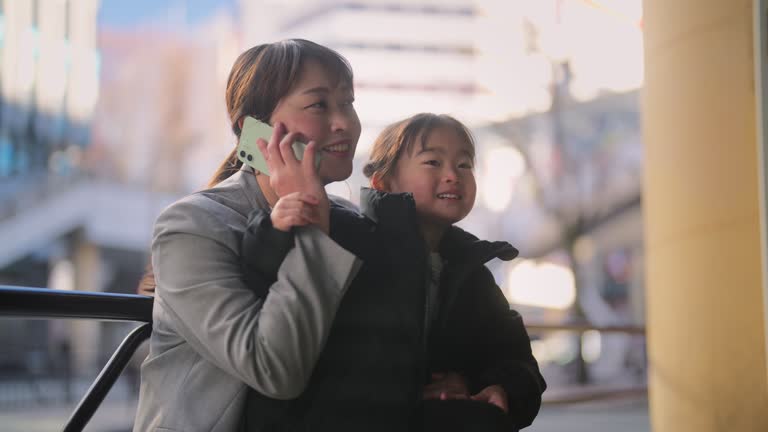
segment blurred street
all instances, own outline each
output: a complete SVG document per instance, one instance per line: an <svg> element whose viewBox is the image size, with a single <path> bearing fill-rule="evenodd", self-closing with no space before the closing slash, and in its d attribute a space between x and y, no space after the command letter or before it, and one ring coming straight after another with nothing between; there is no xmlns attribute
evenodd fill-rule
<svg viewBox="0 0 768 432"><path fill-rule="evenodd" d="M362 173L375 137L386 125L421 111L454 115L471 129L477 145L477 197L472 213L458 225L482 239L508 241L522 252L513 262L491 261L488 266L508 302L529 323L552 325L587 323L587 330L552 328L531 332L532 348L553 396L563 390L584 391L598 387L644 387L646 379L644 248L641 193L643 157L639 102L644 79L642 1L602 2L551 0L366 0L355 2L292 0L175 0L170 2L107 0L0 0L0 285L125 294L133 294L148 262L153 222L163 208L182 196L202 188L236 141L223 99L228 73L238 54L255 45L287 38L304 38L329 46L348 59L354 70L355 109L363 125L349 180L329 185L328 192L357 203L359 187L369 185ZM47 431L60 429L93 379L133 324L97 321L0 319L0 430ZM531 431L649 431L647 406L645 400L545 406ZM146 351L139 354L99 409L87 431L129 431L136 405L137 367ZM639 327L640 332L597 331L598 326Z"/></svg>
<svg viewBox="0 0 768 432"><path fill-rule="evenodd" d="M329 193L359 204L359 189L372 183L363 173L376 137L391 123L421 112L451 114L467 126L474 138L476 198L471 213L456 225L483 240L508 242L521 252L513 261L491 260L486 265L510 307L523 316L532 350L548 386L540 413L527 432L648 432L683 431L768 432L768 269L768 19L768 0L170 0L0 0L0 282L1 290L96 296L137 293L139 281L148 273L154 222L162 209L179 198L214 185L211 176L239 141L237 122L250 113L226 110L225 91L233 63L240 53L258 45L294 38L311 40L339 52L354 69L354 107L362 127L348 179L326 185ZM101 320L103 309L87 318L58 319L63 308L54 302L53 314L30 313L39 296L28 302L1 301L0 344L0 431L59 431L97 374L136 323ZM147 353L146 345L137 352L85 430L96 432L130 432L138 400L139 366Z"/></svg>
<svg viewBox="0 0 768 432"><path fill-rule="evenodd" d="M646 432L650 431L650 424L648 412L647 399L631 401L606 401L584 404L580 404L565 406L543 406L533 425L523 430L527 432Z"/></svg>

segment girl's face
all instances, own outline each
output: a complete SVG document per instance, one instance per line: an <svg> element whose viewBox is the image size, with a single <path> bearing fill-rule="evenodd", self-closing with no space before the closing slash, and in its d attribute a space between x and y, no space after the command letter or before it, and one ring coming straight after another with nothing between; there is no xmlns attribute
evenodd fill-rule
<svg viewBox="0 0 768 432"><path fill-rule="evenodd" d="M442 227L446 227L463 219L471 210L474 204L476 193L476 184L473 171L473 149L471 143L467 142L452 127L438 127L431 132L424 148L415 145L411 152L404 152L395 165L394 173L384 180L384 186L387 191L395 193L409 192L413 193L417 212L422 221Z"/></svg>
<svg viewBox="0 0 768 432"><path fill-rule="evenodd" d="M297 82L292 90L280 100L270 119L272 126L277 122L283 122L289 132L298 132L305 143L314 140L322 157L318 171L319 177L325 184L346 179L352 174L352 162L361 130L361 126L353 104L354 99L353 90L348 84L332 78L320 64L314 61L307 61L304 66Z"/></svg>

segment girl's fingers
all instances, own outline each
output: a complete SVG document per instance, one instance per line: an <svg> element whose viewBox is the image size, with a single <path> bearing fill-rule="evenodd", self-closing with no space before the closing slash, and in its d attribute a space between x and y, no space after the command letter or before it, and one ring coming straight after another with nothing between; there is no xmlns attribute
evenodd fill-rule
<svg viewBox="0 0 768 432"><path fill-rule="evenodd" d="M285 219L290 226L304 226L310 224L310 221L307 220L298 215L294 215L296 216L291 216Z"/></svg>
<svg viewBox="0 0 768 432"><path fill-rule="evenodd" d="M284 231L288 231L291 227L296 226L304 226L309 225L314 223L310 220L305 218L300 215L292 215L290 216L285 216L279 217L275 220L273 220L273 226L277 229Z"/></svg>
<svg viewBox="0 0 768 432"><path fill-rule="evenodd" d="M490 399L491 403L499 407L500 409L506 413L508 413L508 407L506 402L502 397L498 396L495 396Z"/></svg>
<svg viewBox="0 0 768 432"><path fill-rule="evenodd" d="M436 389L424 389L422 396L422 399L426 400L431 399L447 400L450 399L467 399L469 395L459 392L449 391L441 389Z"/></svg>
<svg viewBox="0 0 768 432"><path fill-rule="evenodd" d="M273 213L280 217L296 215L302 214L311 214L314 210L303 203L296 202L287 204L278 208L273 209Z"/></svg>
<svg viewBox="0 0 768 432"><path fill-rule="evenodd" d="M302 225L311 224L319 224L321 219L318 212L318 199L312 195L301 192L295 192L279 199L272 211L272 215L273 221L277 221L280 227L291 224L295 217L301 218Z"/></svg>
<svg viewBox="0 0 768 432"><path fill-rule="evenodd" d="M293 208L282 209L274 215L279 219L284 219L298 216L310 222L315 223L319 221L319 218L316 213L317 213L314 209L305 207L297 207Z"/></svg>
<svg viewBox="0 0 768 432"><path fill-rule="evenodd" d="M315 206L319 204L319 199L315 196L311 194L303 192L297 192L298 196L297 195L297 199L305 203Z"/></svg>
<svg viewBox="0 0 768 432"><path fill-rule="evenodd" d="M490 386L487 387L477 394L470 397L470 399L484 402L489 403L495 405L505 412L508 412L508 406L506 394L502 388L497 386Z"/></svg>
<svg viewBox="0 0 768 432"><path fill-rule="evenodd" d="M307 193L301 192L295 192L279 199L274 208L284 208L295 207L303 205L308 205L314 207L319 204L319 199L312 195Z"/></svg>
<svg viewBox="0 0 768 432"><path fill-rule="evenodd" d="M312 223L319 223L320 219L317 215L317 213L314 209L308 208L303 208L301 214L304 218Z"/></svg>
<svg viewBox="0 0 768 432"><path fill-rule="evenodd" d="M463 394L459 393L454 393L444 391L440 393L440 395L439 400L455 400L460 399L462 400L467 399L467 396Z"/></svg>
<svg viewBox="0 0 768 432"><path fill-rule="evenodd" d="M426 400L429 399L438 399L441 393L439 390L431 389L425 389L422 394L422 398Z"/></svg>

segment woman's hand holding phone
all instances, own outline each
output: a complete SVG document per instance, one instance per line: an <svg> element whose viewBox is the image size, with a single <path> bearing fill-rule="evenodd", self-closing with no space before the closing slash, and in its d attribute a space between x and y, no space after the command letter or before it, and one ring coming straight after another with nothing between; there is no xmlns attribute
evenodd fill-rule
<svg viewBox="0 0 768 432"><path fill-rule="evenodd" d="M311 223L316 225L327 234L329 230L329 201L322 182L315 169L316 145L315 141L310 141L305 150L303 159L299 161L295 156L292 145L300 136L296 133L288 133L284 125L278 122L275 126L271 139L268 143L262 139L257 139L257 145L265 159L270 173L270 185L279 197L278 204L285 198L278 215L274 215L277 205L273 211L273 226L277 218L278 225L285 227L303 225ZM316 200L315 204L311 204L312 199Z"/></svg>

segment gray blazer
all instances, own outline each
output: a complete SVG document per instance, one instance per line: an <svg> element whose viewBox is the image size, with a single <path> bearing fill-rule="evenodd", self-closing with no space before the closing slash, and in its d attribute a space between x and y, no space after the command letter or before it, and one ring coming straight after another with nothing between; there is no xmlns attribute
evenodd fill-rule
<svg viewBox="0 0 768 432"><path fill-rule="evenodd" d="M152 246L152 258L157 286L154 299L153 328L148 355L141 368L141 387L134 431L235 431L240 429L247 386L278 400L295 398L303 391L325 342L338 305L362 263L315 227L296 229L295 244L283 262L266 299L259 298L244 284L241 271L240 246L248 215L254 208L264 208L266 202L253 175L246 171L240 171L215 187L187 196L165 209L156 221Z"/></svg>

